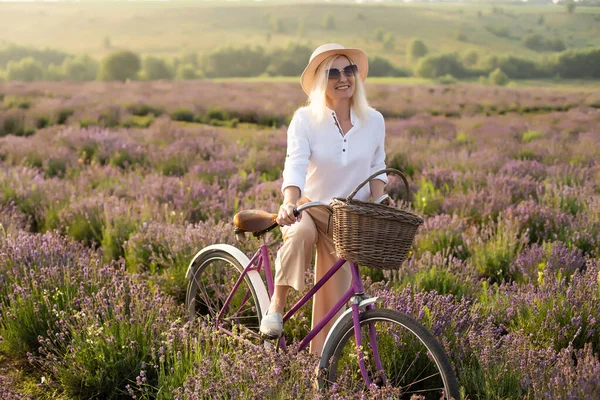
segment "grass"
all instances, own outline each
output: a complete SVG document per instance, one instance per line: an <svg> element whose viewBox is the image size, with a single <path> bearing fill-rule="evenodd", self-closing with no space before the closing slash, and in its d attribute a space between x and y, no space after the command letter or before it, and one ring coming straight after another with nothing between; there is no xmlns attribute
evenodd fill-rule
<svg viewBox="0 0 600 400"><path fill-rule="evenodd" d="M502 6L504 14L492 14L492 6L469 4L436 5L414 4L284 4L244 2L194 2L170 1L137 3L121 2L87 2L83 4L60 3L46 4L36 3L12 4L0 14L0 42L32 45L38 48L57 48L74 53L87 53L98 58L117 48L127 48L144 54L175 55L186 51L205 53L220 46L235 45L285 46L290 40L315 46L326 40L363 48L371 55L381 55L399 64L406 64L405 49L411 37L423 38L432 52L476 50L483 54L511 53L537 59L541 55L524 47L519 40L496 37L485 29L488 24L506 27L514 39L534 32L561 37L568 47L600 46L600 34L593 8L577 7L575 14L567 14L562 6ZM383 43L375 39L378 28L395 36L395 47L385 50ZM323 15L334 14L336 29L328 30L322 26ZM272 27L272 19L279 19L284 27L284 32L275 32ZM541 13L546 21L541 25L536 22ZM466 36L459 41L458 31ZM302 32L298 31L298 25L303 25ZM29 22L25 27L22 23L23 19Z"/></svg>

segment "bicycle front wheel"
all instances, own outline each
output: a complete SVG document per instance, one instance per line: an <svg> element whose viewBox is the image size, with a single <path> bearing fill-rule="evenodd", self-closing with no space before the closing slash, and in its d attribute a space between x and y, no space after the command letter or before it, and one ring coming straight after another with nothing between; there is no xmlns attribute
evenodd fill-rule
<svg viewBox="0 0 600 400"><path fill-rule="evenodd" d="M186 298L186 306L190 320L200 317L215 325L215 328L224 330L243 337L251 342L256 344L260 343L259 329L262 312L257 296L257 291L248 275L243 278L238 288L234 292L233 290L244 269L235 256L224 250L217 250L206 253L194 260L193 268L188 286ZM228 306L224 306L229 296L231 296Z"/></svg>
<svg viewBox="0 0 600 400"><path fill-rule="evenodd" d="M371 309L360 314L360 329L362 341L363 358L369 379L378 386L385 389L385 393L394 398L409 399L413 398L424 399L459 399L458 383L452 368L440 344L428 330L411 317L393 310L383 309ZM323 351L322 358L325 368L325 374L320 383L324 386L337 382L344 387L354 391L365 390L365 383L359 367L358 353L355 338L353 321L350 317L340 328L336 330ZM380 363L376 361L378 352Z"/></svg>

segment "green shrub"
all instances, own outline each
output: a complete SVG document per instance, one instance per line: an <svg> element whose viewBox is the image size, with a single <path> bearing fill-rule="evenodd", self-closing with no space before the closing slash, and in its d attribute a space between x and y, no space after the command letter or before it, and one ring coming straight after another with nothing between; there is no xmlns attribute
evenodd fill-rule
<svg viewBox="0 0 600 400"><path fill-rule="evenodd" d="M405 70L401 68L396 67L388 60L379 56L369 57L369 75L377 77L390 76L410 76L410 71Z"/></svg>
<svg viewBox="0 0 600 400"><path fill-rule="evenodd" d="M466 42L468 41L468 37L466 33L462 30L458 30L455 34L456 41L457 40L462 42Z"/></svg>
<svg viewBox="0 0 600 400"><path fill-rule="evenodd" d="M120 108L116 106L113 106L101 112L98 117L98 124L101 126L111 128L119 126L120 122L121 112Z"/></svg>
<svg viewBox="0 0 600 400"><path fill-rule="evenodd" d="M162 115L164 111L162 108L158 107L151 106L145 103L140 103L138 104L133 104L127 107L127 111L132 114L136 116L146 116L149 114L153 114L154 116L158 116Z"/></svg>
<svg viewBox="0 0 600 400"><path fill-rule="evenodd" d="M322 21L322 27L326 29L327 30L335 30L336 28L336 23L334 15L330 13L329 13L325 15L324 14Z"/></svg>
<svg viewBox="0 0 600 400"><path fill-rule="evenodd" d="M540 158L533 150L529 149L520 149L514 156L515 159L522 160L539 160Z"/></svg>
<svg viewBox="0 0 600 400"><path fill-rule="evenodd" d="M69 265L58 265L50 266L21 263L15 263L15 259L9 258L5 262L13 267L2 277L7 284L3 287L18 289L13 293L6 293L4 289L1 297L8 299L10 295L11 301L5 300L1 307L3 318L0 324L0 333L2 335L1 350L16 359L26 357L28 353L37 354L39 347L38 336L52 334L57 331L57 323L59 319L59 312L75 308L73 301L77 292L78 286L69 281ZM85 253L81 247L74 244L71 248L72 254ZM33 276L39 276L40 270L44 271L44 279L32 283ZM80 261L68 260L69 263L85 263L84 259ZM32 255L34 261L37 256ZM43 243L39 242L40 248Z"/></svg>
<svg viewBox="0 0 600 400"><path fill-rule="evenodd" d="M546 41L546 46L548 51L559 52L566 50L566 46L562 40L558 38L553 38L555 39L550 39Z"/></svg>
<svg viewBox="0 0 600 400"><path fill-rule="evenodd" d="M8 96L3 99L3 104L5 109L16 108L26 110L30 108L32 103L30 99L18 97Z"/></svg>
<svg viewBox="0 0 600 400"><path fill-rule="evenodd" d="M510 30L507 26L497 25L487 25L486 24L485 29L494 35L501 38L506 38L510 39L511 37Z"/></svg>
<svg viewBox="0 0 600 400"><path fill-rule="evenodd" d="M33 168L42 168L43 164L43 160L41 156L38 152L34 152L27 154L24 159L24 164Z"/></svg>
<svg viewBox="0 0 600 400"><path fill-rule="evenodd" d="M89 164L97 158L99 147L98 143L94 142L90 142L85 144L80 148L79 153L79 159L85 164Z"/></svg>
<svg viewBox="0 0 600 400"><path fill-rule="evenodd" d="M62 158L50 158L46 164L45 172L48 177L64 177L67 167L67 160Z"/></svg>
<svg viewBox="0 0 600 400"><path fill-rule="evenodd" d="M441 54L429 55L420 59L415 68L415 74L421 77L433 79L441 76L449 74L457 78L462 78L470 76L472 74L462 63L459 59L457 53L443 53Z"/></svg>
<svg viewBox="0 0 600 400"><path fill-rule="evenodd" d="M549 70L552 75L558 74L563 78L600 78L600 68L597 67L600 65L600 46L594 48L573 50L569 49L554 56L550 61Z"/></svg>
<svg viewBox="0 0 600 400"><path fill-rule="evenodd" d="M171 68L164 59L152 56L147 56L143 59L142 66L142 72L144 80L170 80L174 78L174 73Z"/></svg>
<svg viewBox="0 0 600 400"><path fill-rule="evenodd" d="M397 169L401 171L412 178L414 177L417 168L409 162L408 158L405 153L399 152L395 153L389 153L387 159L386 164L389 168L393 168Z"/></svg>
<svg viewBox="0 0 600 400"><path fill-rule="evenodd" d="M214 50L206 54L203 58L202 65L202 69L205 75L210 78L221 77L246 77L257 76L264 73L269 63L269 57L262 46L251 47L247 45L241 48L225 47ZM245 60L241 64L240 60Z"/></svg>
<svg viewBox="0 0 600 400"><path fill-rule="evenodd" d="M540 34L534 33L524 37L523 42L524 46L532 50L540 52L548 51L552 51L559 52L565 50L566 46L562 40L557 38L551 39L547 39Z"/></svg>
<svg viewBox="0 0 600 400"><path fill-rule="evenodd" d="M407 54L412 62L414 62L428 54L428 49L424 42L417 38L412 38L407 45L407 51L406 49Z"/></svg>
<svg viewBox="0 0 600 400"><path fill-rule="evenodd" d="M37 49L32 47L22 46L13 44L9 44L0 48L0 66L6 65L9 61L20 60L27 58L31 58L40 62L43 67L45 67L51 64L60 65L68 55L67 53L57 50L51 49Z"/></svg>
<svg viewBox="0 0 600 400"><path fill-rule="evenodd" d="M87 128L91 126L96 126L98 125L98 121L94 119L88 118L84 118L79 121L79 123L81 128Z"/></svg>
<svg viewBox="0 0 600 400"><path fill-rule="evenodd" d="M64 108L59 110L58 110L56 114L56 120L59 125L65 124L69 117L73 115L74 114L74 110L70 108Z"/></svg>
<svg viewBox="0 0 600 400"><path fill-rule="evenodd" d="M470 67L476 65L479 60L479 53L475 50L469 50L468 52L463 55L462 60L463 64Z"/></svg>
<svg viewBox="0 0 600 400"><path fill-rule="evenodd" d="M126 128L131 128L133 127L145 129L152 125L155 119L152 115L144 116L139 116L133 115L135 116L131 116L121 123L121 127L122 126Z"/></svg>
<svg viewBox="0 0 600 400"><path fill-rule="evenodd" d="M436 83L444 85L453 84L455 84L459 81L450 74L446 74L436 79Z"/></svg>
<svg viewBox="0 0 600 400"><path fill-rule="evenodd" d="M0 126L0 136L5 136L11 134L17 134L24 131L25 128L24 123L24 115L5 115Z"/></svg>
<svg viewBox="0 0 600 400"><path fill-rule="evenodd" d="M44 71L41 63L30 56L17 61L9 61L7 65L7 79L10 81L22 81L29 82L42 80L44 75Z"/></svg>
<svg viewBox="0 0 600 400"><path fill-rule="evenodd" d="M489 74L488 82L495 85L499 86L503 86L507 85L510 81L510 78L499 68L497 68Z"/></svg>
<svg viewBox="0 0 600 400"><path fill-rule="evenodd" d="M540 68L536 62L531 60L514 56L492 56L487 59L485 69L489 72L491 72L498 68L500 69L512 79L527 79L538 78L547 76L544 71Z"/></svg>
<svg viewBox="0 0 600 400"><path fill-rule="evenodd" d="M62 68L63 67L52 64L50 64L46 69L44 72L44 78L42 79L49 81L54 81L56 82L65 80L65 76Z"/></svg>
<svg viewBox="0 0 600 400"><path fill-rule="evenodd" d="M415 209L421 213L427 215L431 215L437 212L443 200L440 190L436 188L432 182L423 177L421 177L420 186L418 191L415 195Z"/></svg>
<svg viewBox="0 0 600 400"><path fill-rule="evenodd" d="M394 36L391 32L387 32L384 37L383 40L383 46L386 51L393 51L395 48L395 44L396 40Z"/></svg>
<svg viewBox="0 0 600 400"><path fill-rule="evenodd" d="M546 43L545 39L541 34L537 33L533 33L526 36L523 40L524 46L532 50L541 52L546 50Z"/></svg>
<svg viewBox="0 0 600 400"><path fill-rule="evenodd" d="M132 51L124 50L120 50L110 54L103 59L98 74L98 79L102 81L123 81L136 79L141 66L141 62L139 56Z"/></svg>
<svg viewBox="0 0 600 400"><path fill-rule="evenodd" d="M458 132L455 139L457 144L464 145L472 144L473 142L473 138L468 135L467 133L463 132Z"/></svg>
<svg viewBox="0 0 600 400"><path fill-rule="evenodd" d="M274 49L269 55L269 64L266 70L267 74L271 76L299 76L307 64L301 60L307 60L310 56L313 50L309 47L301 44L289 43L287 47Z"/></svg>
<svg viewBox="0 0 600 400"><path fill-rule="evenodd" d="M490 221L487 226L482 227L477 237L467 244L471 252L471 262L478 271L480 276L494 282L499 282L512 279L510 265L517 255L520 254L524 247L528 242L528 236L520 232L520 227L518 221L505 215L500 214L497 222Z"/></svg>
<svg viewBox="0 0 600 400"><path fill-rule="evenodd" d="M106 213L104 217L105 221L103 225L101 244L104 261L108 263L113 260L117 260L124 255L124 250L123 245L132 234L135 233L138 223L129 213L116 215L109 215Z"/></svg>
<svg viewBox="0 0 600 400"><path fill-rule="evenodd" d="M586 200L580 196L580 194L577 189L569 185L561 184L552 184L545 182L543 192L540 196L539 200L541 204L547 205L553 208L575 216L586 211Z"/></svg>
<svg viewBox="0 0 600 400"><path fill-rule="evenodd" d="M194 114L191 110L182 108L178 108L171 113L171 119L176 121L193 122L194 122Z"/></svg>
<svg viewBox="0 0 600 400"><path fill-rule="evenodd" d="M181 64L177 67L176 74L176 79L179 80L192 80L196 79L200 76L196 67L190 64Z"/></svg>
<svg viewBox="0 0 600 400"><path fill-rule="evenodd" d="M70 214L67 218L63 217L66 232L68 236L74 240L83 242L89 246L95 243L97 245L101 243L103 226L102 210L94 208L88 210L84 213L76 213Z"/></svg>
<svg viewBox="0 0 600 400"><path fill-rule="evenodd" d="M126 149L123 148L118 150L110 156L109 161L110 165L118 167L122 169L126 169L134 166L143 163L144 159L143 155L135 155Z"/></svg>
<svg viewBox="0 0 600 400"><path fill-rule="evenodd" d="M213 107L213 108L208 109L206 113L205 114L205 118L209 120L217 120L224 121L230 119L230 113L226 110L221 110L223 109L217 107Z"/></svg>
<svg viewBox="0 0 600 400"><path fill-rule="evenodd" d="M94 59L87 55L81 55L74 57L69 57L65 59L61 67L63 73L66 79L78 82L91 81L95 80L98 74L99 66L98 62Z"/></svg>
<svg viewBox="0 0 600 400"><path fill-rule="evenodd" d="M524 143L529 143L535 140L537 140L543 138L544 136L543 132L539 131L532 130L528 130L528 131L522 133L521 137L521 141Z"/></svg>
<svg viewBox="0 0 600 400"><path fill-rule="evenodd" d="M285 31L285 25L283 21L278 17L274 15L271 15L269 19L269 24L273 33L284 33Z"/></svg>
<svg viewBox="0 0 600 400"><path fill-rule="evenodd" d="M160 164L160 171L163 175L168 176L176 176L180 177L186 174L188 170L187 163L179 157L174 157L168 159Z"/></svg>
<svg viewBox="0 0 600 400"><path fill-rule="evenodd" d="M459 298L466 296L470 296L474 293L470 282L465 282L463 278L458 276L450 271L446 269L434 266L427 270L419 271L415 274L408 277L403 281L403 284L410 284L414 287L426 291L436 291L438 294L445 295L451 294Z"/></svg>
<svg viewBox="0 0 600 400"><path fill-rule="evenodd" d="M50 121L49 117L42 115L43 116L39 116L36 118L35 125L37 129L42 129L50 125Z"/></svg>

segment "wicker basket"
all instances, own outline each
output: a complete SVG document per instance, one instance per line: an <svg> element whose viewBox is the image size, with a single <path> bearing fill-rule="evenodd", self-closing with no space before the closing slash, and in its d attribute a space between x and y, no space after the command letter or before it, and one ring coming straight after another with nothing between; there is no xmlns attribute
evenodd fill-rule
<svg viewBox="0 0 600 400"><path fill-rule="evenodd" d="M399 175L404 182L406 190L406 199L409 200L409 189L407 179L401 171L394 169L384 169L372 175L364 181L346 198L335 198L330 202L333 209L333 238L337 256L360 265L364 265L374 268L388 270L399 269L406 259L418 228L423 223L423 219L419 216L410 212L385 205L356 200L352 199L364 185L375 177L383 173L391 173Z"/></svg>

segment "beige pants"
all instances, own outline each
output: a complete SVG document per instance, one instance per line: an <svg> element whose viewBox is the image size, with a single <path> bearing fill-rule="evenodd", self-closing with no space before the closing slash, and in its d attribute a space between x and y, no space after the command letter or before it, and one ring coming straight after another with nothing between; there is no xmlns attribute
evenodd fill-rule
<svg viewBox="0 0 600 400"><path fill-rule="evenodd" d="M275 265L275 285L290 286L299 291L305 290L305 271L309 266L316 246L316 258L314 279L315 283L331 268L338 259L336 255L332 236L333 228L329 213L323 207L314 207L303 212L301 221L289 226L282 227L283 238L284 242L277 254ZM351 285L351 274L348 262L337 271L337 272L315 295L313 299L312 321L313 328L341 298ZM310 344L310 352L320 355L325 339L335 319L343 312L343 308L336 315L313 339ZM302 205L310 200L304 197L297 204Z"/></svg>

